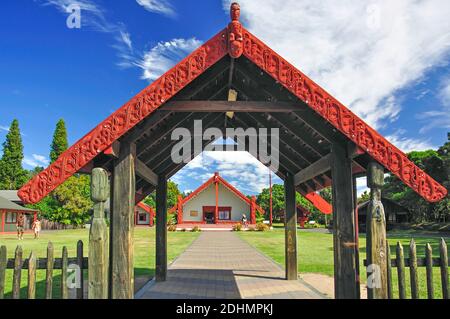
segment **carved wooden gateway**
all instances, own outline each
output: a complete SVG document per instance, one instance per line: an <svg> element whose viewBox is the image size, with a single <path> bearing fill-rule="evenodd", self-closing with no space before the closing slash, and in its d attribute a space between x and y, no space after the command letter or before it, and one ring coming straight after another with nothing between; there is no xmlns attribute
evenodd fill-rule
<svg viewBox="0 0 450 319"><path fill-rule="evenodd" d="M156 189L157 242L156 280L165 280L167 268L166 182L188 162L176 163L171 160L171 149L178 141L171 141L171 133L179 126L194 132L194 120L202 120L204 130L210 127L231 128L279 128L279 165L275 173L286 182L286 274L288 279L297 279L296 221L295 192L299 192L319 208L325 203L315 192L325 187L333 186L335 277L336 298L359 298L358 248L355 226L356 177L368 174L368 185L373 191L371 211L368 216L369 260L374 264L382 261L385 243L384 213L380 206L378 193L384 172L391 172L429 202L438 202L447 195L447 190L410 161L405 154L393 145L318 85L276 53L242 26L239 21L240 7L235 2L231 7L231 21L229 25L126 103L61 155L58 159L21 189L19 195L25 203L37 203L75 173L90 173L95 169L104 169L111 183L111 213L109 271L109 298L133 298L133 245L132 241L134 205ZM375 297L384 297L382 289L372 289ZM105 290L97 289L98 297L107 297ZM199 154L192 147L188 160ZM203 146L211 144L212 140L203 141ZM96 202L103 203L103 195ZM93 177L102 175L97 170Z"/></svg>

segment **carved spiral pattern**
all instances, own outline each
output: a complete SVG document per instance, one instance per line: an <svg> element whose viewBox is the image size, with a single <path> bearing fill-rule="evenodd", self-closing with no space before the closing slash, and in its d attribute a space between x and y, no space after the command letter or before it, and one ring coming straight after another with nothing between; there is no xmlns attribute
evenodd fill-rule
<svg viewBox="0 0 450 319"><path fill-rule="evenodd" d="M370 156L384 166L425 199L430 202L438 202L447 195L447 189L438 183L408 159L404 153L394 146L358 117L319 86L297 69L277 54L243 27L244 49L244 55L266 72L340 131L352 141L367 152Z"/></svg>
<svg viewBox="0 0 450 319"><path fill-rule="evenodd" d="M81 169L116 140L154 111L157 108L168 100L189 83L227 54L227 30L224 29L211 39L134 97L71 147L46 169L36 176L19 190L18 195L25 203L37 203L68 178Z"/></svg>

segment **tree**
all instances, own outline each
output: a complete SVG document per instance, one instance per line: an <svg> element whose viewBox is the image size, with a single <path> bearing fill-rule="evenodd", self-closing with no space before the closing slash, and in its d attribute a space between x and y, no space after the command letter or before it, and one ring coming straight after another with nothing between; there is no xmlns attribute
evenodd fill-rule
<svg viewBox="0 0 450 319"><path fill-rule="evenodd" d="M51 146L50 157L51 163L53 163L66 149L67 151L68 145L67 132L65 123L63 119L61 119L57 122L56 127L56 129L55 129Z"/></svg>
<svg viewBox="0 0 450 319"><path fill-rule="evenodd" d="M23 146L19 127L19 123L17 119L14 119L11 125L5 141L3 144L3 154L0 160L0 189L14 190L18 189L24 185L28 177L28 172L22 168L22 161L24 157L23 152Z"/></svg>

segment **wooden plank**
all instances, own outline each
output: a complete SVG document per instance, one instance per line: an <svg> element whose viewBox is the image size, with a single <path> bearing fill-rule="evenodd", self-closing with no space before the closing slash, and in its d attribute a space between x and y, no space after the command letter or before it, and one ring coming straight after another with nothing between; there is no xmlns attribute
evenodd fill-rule
<svg viewBox="0 0 450 319"><path fill-rule="evenodd" d="M147 165L138 159L136 157L135 162L135 164L136 174L147 182L155 186L156 186L158 182L158 178L157 174L152 171Z"/></svg>
<svg viewBox="0 0 450 319"><path fill-rule="evenodd" d="M17 246L15 251L14 266L13 278L12 297L14 299L20 299L20 285L21 281L22 263L23 252L21 246Z"/></svg>
<svg viewBox="0 0 450 319"><path fill-rule="evenodd" d="M411 295L412 299L419 299L419 286L418 279L417 264L417 260L416 245L414 239L412 239L409 246L410 250L409 252L410 262L410 275Z"/></svg>
<svg viewBox="0 0 450 319"><path fill-rule="evenodd" d="M43 270L47 269L47 265L48 259L46 258L38 258L37 261L37 269L43 269ZM62 265L62 259L60 258L54 258L53 270L54 269L61 269ZM10 258L7 262L7 269L14 269L14 258ZM74 264L72 263L78 264L78 260L77 257L70 257L69 256L68 261L69 264ZM28 269L28 258L22 260L22 270L24 270ZM83 269L88 269L88 257L83 257Z"/></svg>
<svg viewBox="0 0 450 319"><path fill-rule="evenodd" d="M296 194L294 182L294 176L291 174L287 174L284 182L285 190L285 262L286 280L298 280L297 257L297 234L296 230L297 226L296 198Z"/></svg>
<svg viewBox="0 0 450 319"><path fill-rule="evenodd" d="M5 284L6 276L7 256L7 250L6 246L1 246L0 249L0 299L4 299Z"/></svg>
<svg viewBox="0 0 450 319"><path fill-rule="evenodd" d="M84 255L83 248L83 241L79 240L77 243L77 264L80 270L80 276L79 280L80 280L79 286L76 291L77 299L84 299L84 281L83 260L84 258L83 253ZM107 284L105 286L107 289Z"/></svg>
<svg viewBox="0 0 450 319"><path fill-rule="evenodd" d="M334 142L332 148L331 173L332 171L333 208L334 230L333 234L334 250L334 261L335 299L359 299L360 297L356 288L357 277L356 268L356 259L354 246L356 245L355 224L355 211L353 195L352 161L347 155L346 147Z"/></svg>
<svg viewBox="0 0 450 319"><path fill-rule="evenodd" d="M103 169L99 168L95 168L92 173L91 184L91 198L94 203L94 214L89 233L89 253L88 292L88 299L108 299L108 265L109 261L108 252L109 243L108 232L108 228L105 219L105 203L109 196L110 192L110 188L108 178L108 173Z"/></svg>
<svg viewBox="0 0 450 319"><path fill-rule="evenodd" d="M133 244L134 220L135 198L135 169L136 147L134 143L123 143L122 141L119 159L114 162L113 183L113 201L112 230L114 234L112 241L112 259L110 267L112 267L111 290L111 298L116 299L133 299L134 295Z"/></svg>
<svg viewBox="0 0 450 319"><path fill-rule="evenodd" d="M294 182L296 186L297 186L305 182L323 174L327 172L331 169L331 154L328 154L323 157L319 160L313 163L309 166L301 170L296 174L295 173Z"/></svg>
<svg viewBox="0 0 450 319"><path fill-rule="evenodd" d="M448 267L449 263L448 259L447 246L445 241L442 237L439 245L440 255L440 259L441 279L442 291L443 295L443 299L449 299L449 280Z"/></svg>
<svg viewBox="0 0 450 319"><path fill-rule="evenodd" d="M366 242L366 251L368 266L372 268L370 273L370 277L373 279L372 286L368 284L368 299L388 299L388 286L387 265L388 261L386 251L387 246L386 231L386 221L384 209L381 199L381 188L384 182L384 168L379 164L375 162L370 162L367 168L367 185L370 189L370 201L367 209L366 226L367 231ZM369 276L369 268L367 271Z"/></svg>
<svg viewBox="0 0 450 319"><path fill-rule="evenodd" d="M406 288L405 273L404 254L403 247L399 241L397 244L396 252L396 256L398 280L399 298L402 299L406 299Z"/></svg>
<svg viewBox="0 0 450 319"><path fill-rule="evenodd" d="M167 277L167 181L166 176L160 175L158 179L158 183L156 191L156 270L155 275L156 281L165 281Z"/></svg>
<svg viewBox="0 0 450 319"><path fill-rule="evenodd" d="M30 299L35 299L36 295L36 258L37 260L35 253L32 251L29 258L28 277L27 298Z"/></svg>
<svg viewBox="0 0 450 319"><path fill-rule="evenodd" d="M53 279L54 259L54 247L52 243L53 242L49 242L47 246L47 250L46 269L46 287L45 298L48 299L52 299L53 285Z"/></svg>
<svg viewBox="0 0 450 319"><path fill-rule="evenodd" d="M393 299L392 280L392 265L390 261L391 261L391 252L389 242L386 242L386 252L387 272L387 283L388 295L388 299Z"/></svg>
<svg viewBox="0 0 450 319"><path fill-rule="evenodd" d="M68 299L69 296L68 291L68 281L67 283L68 275L68 251L66 246L64 246L62 250L62 256L61 277L61 299Z"/></svg>
<svg viewBox="0 0 450 319"><path fill-rule="evenodd" d="M252 101L222 101L204 100L200 101L192 100L181 101L173 100L168 102L160 109L162 110L176 112L219 112L223 113L230 112L251 112L274 113L300 111L305 107L298 103L288 102L274 102Z"/></svg>
<svg viewBox="0 0 450 319"><path fill-rule="evenodd" d="M433 267L432 252L432 248L431 246L428 242L425 247L426 259L426 273L427 289L427 293L428 299L434 299L434 295L433 276Z"/></svg>

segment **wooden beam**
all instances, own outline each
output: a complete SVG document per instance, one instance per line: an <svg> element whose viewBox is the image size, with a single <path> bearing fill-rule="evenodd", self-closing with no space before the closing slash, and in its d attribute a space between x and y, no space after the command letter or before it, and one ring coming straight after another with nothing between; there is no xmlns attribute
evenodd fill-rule
<svg viewBox="0 0 450 319"><path fill-rule="evenodd" d="M288 173L286 176L284 184L285 184L285 260L286 280L298 280L297 259L297 236L296 232L297 224L296 201L296 194L293 175Z"/></svg>
<svg viewBox="0 0 450 319"><path fill-rule="evenodd" d="M305 107L298 103L288 102L274 102L252 101L214 101L210 100L206 101L191 100L181 101L173 100L175 101L168 101L161 109L166 111L177 112L251 112L286 112L301 111Z"/></svg>
<svg viewBox="0 0 450 319"><path fill-rule="evenodd" d="M118 158L120 153L120 142L118 141L114 141L112 145L103 151L104 154L113 158Z"/></svg>
<svg viewBox="0 0 450 319"><path fill-rule="evenodd" d="M334 267L335 299L359 299L360 297L356 288L357 277L355 249L356 242L355 229L355 211L353 195L352 161L349 157L346 148L337 143L332 143L332 150L331 166L332 176L333 206L333 214L334 230L333 234L334 252Z"/></svg>
<svg viewBox="0 0 450 319"><path fill-rule="evenodd" d="M136 174L147 182L155 186L156 186L158 182L158 178L157 174L152 171L147 165L138 159L136 157L135 162L135 164Z"/></svg>
<svg viewBox="0 0 450 319"><path fill-rule="evenodd" d="M156 191L156 268L155 275L156 281L165 281L167 277L167 180L165 175L159 175L158 179L158 183Z"/></svg>
<svg viewBox="0 0 450 319"><path fill-rule="evenodd" d="M133 255L133 235L134 225L135 193L135 160L136 148L134 143L123 143L122 141L121 145L119 158L114 162L113 181L113 194L112 198L113 202L112 218L112 233L114 234L111 245L112 249L112 262L111 266L112 270L111 279L111 299L133 299L134 295L134 278Z"/></svg>
<svg viewBox="0 0 450 319"><path fill-rule="evenodd" d="M313 163L309 166L304 169L300 170L294 177L294 182L296 186L297 186L303 183L323 174L327 172L331 169L331 154L328 154L323 157L319 160Z"/></svg>

